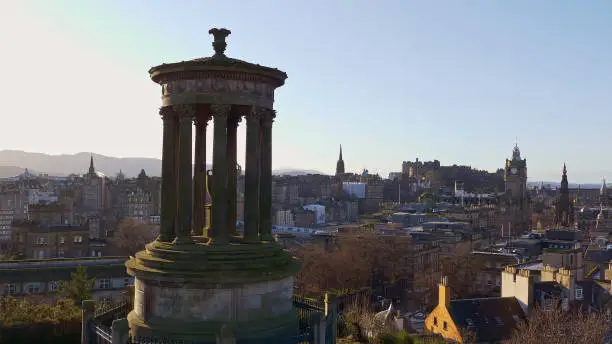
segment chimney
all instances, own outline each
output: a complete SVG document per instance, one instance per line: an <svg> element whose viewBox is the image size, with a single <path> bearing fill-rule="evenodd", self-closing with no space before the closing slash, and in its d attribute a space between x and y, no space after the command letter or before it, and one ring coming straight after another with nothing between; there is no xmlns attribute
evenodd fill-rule
<svg viewBox="0 0 612 344"><path fill-rule="evenodd" d="M608 263L608 270L607 268L604 272L604 279L609 280L611 280L612 278L612 261ZM611 292L612 294L612 290L611 288ZM611 287L612 289L612 286Z"/></svg>
<svg viewBox="0 0 612 344"><path fill-rule="evenodd" d="M451 296L450 295L450 288L448 285L448 278L447 276L443 276L439 285L439 305L443 305L447 308L449 307L450 303Z"/></svg>

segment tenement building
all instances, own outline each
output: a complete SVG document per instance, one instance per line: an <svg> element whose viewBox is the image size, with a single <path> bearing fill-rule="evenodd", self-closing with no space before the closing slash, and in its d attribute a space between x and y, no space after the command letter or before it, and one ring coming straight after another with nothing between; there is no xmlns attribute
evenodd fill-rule
<svg viewBox="0 0 612 344"><path fill-rule="evenodd" d="M41 260L21 260L0 262L0 283L3 287L1 295L21 296L19 297L37 296L50 303L59 298L57 294L59 282L64 281L69 281L72 273L76 271L77 267L85 267L89 278L93 279L92 296L94 300L120 299L125 286L133 284L133 278L127 275L124 267L125 257L110 257L108 258L49 259Z"/></svg>
<svg viewBox="0 0 612 344"><path fill-rule="evenodd" d="M272 125L276 114L273 108L275 89L283 85L288 75L279 70L230 58L225 56L227 29L211 29L215 54L211 57L160 65L150 69L150 78L162 87L162 104L160 112L163 123L163 137L160 236L126 263L128 273L135 278L134 309L127 315L132 336L207 343L229 342L242 343L291 343L298 329L298 318L292 303L293 280L299 266L293 256L274 241L272 234ZM237 168L237 127L243 118L246 123L246 150L243 235L236 231ZM206 161L206 128L210 121L213 125L213 174L207 178ZM208 182L212 201L211 219L205 219L206 186ZM195 154L192 155L192 130L195 123ZM195 155L195 167L191 165Z"/></svg>

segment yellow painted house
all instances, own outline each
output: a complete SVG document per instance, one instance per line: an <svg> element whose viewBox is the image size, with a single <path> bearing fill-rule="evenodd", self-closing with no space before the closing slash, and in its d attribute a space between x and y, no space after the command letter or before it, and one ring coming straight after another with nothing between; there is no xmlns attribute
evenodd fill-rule
<svg viewBox="0 0 612 344"><path fill-rule="evenodd" d="M425 320L425 330L431 333L438 334L448 340L464 343L469 336L470 342L483 343L496 343L510 338L518 325L525 321L525 315L516 297L500 297L467 299L451 300L451 291L447 278L443 277L439 287L439 303Z"/></svg>

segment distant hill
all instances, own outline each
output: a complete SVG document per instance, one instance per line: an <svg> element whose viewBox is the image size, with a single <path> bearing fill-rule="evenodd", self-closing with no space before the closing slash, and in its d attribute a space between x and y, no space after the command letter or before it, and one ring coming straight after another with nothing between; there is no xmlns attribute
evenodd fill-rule
<svg viewBox="0 0 612 344"><path fill-rule="evenodd" d="M28 168L29 171L38 171L46 173L50 175L68 175L73 173L80 174L87 172L89 166L91 154L85 152L74 154L50 155L42 153L36 153L12 150L2 150L0 153L0 166L17 166L23 169ZM150 176L160 175L161 169L161 160L149 158L119 158L106 156L93 153L94 163L96 170L108 176L113 177L121 170L128 177L136 177L142 168Z"/></svg>
<svg viewBox="0 0 612 344"><path fill-rule="evenodd" d="M313 170L309 170L289 169L278 169L273 171L274 176L275 175L286 175L295 176L311 174L318 174L325 175L325 173L319 171Z"/></svg>
<svg viewBox="0 0 612 344"><path fill-rule="evenodd" d="M0 166L0 178L7 178L16 176L21 174L25 172L25 168L18 167L14 166ZM31 170L27 170L31 173L36 175L40 173Z"/></svg>
<svg viewBox="0 0 612 344"><path fill-rule="evenodd" d="M37 153L14 150L0 150L0 178L12 177L23 173L25 169L34 174L41 172L57 176L65 176L73 173L78 174L86 173L89 167L90 159L91 154L85 152L74 154L51 155L42 153ZM136 177L142 169L150 176L160 176L161 172L161 159L135 157L123 158L111 157L93 153L95 170L101 172L107 176L113 177L121 170L127 178ZM308 170L288 169L273 170L274 175L288 175L321 174L321 172ZM208 164L207 169L212 168Z"/></svg>

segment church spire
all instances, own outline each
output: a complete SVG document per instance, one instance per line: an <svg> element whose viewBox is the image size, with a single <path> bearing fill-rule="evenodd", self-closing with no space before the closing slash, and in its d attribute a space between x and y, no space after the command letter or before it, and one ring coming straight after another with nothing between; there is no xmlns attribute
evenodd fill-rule
<svg viewBox="0 0 612 344"><path fill-rule="evenodd" d="M96 174L95 173L95 169L94 164L93 155L91 152L90 157L90 162L89 171L88 171L90 175Z"/></svg>
<svg viewBox="0 0 612 344"><path fill-rule="evenodd" d="M342 147L340 144L339 158L337 162L336 170L336 174L337 176L344 175L345 173L345 168L342 153Z"/></svg>
<svg viewBox="0 0 612 344"><path fill-rule="evenodd" d="M560 187L559 194L555 208L555 221L558 226L566 227L570 226L573 222L573 208L570 200L569 193L569 185L568 181L566 164L564 162L562 178Z"/></svg>

